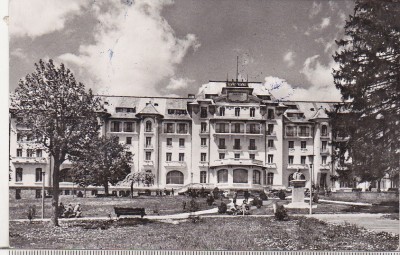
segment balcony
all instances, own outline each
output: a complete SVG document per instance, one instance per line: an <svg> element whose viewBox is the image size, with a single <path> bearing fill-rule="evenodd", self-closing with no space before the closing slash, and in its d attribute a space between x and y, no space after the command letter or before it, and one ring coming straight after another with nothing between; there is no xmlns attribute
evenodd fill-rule
<svg viewBox="0 0 400 255"><path fill-rule="evenodd" d="M185 161L166 161L164 165L166 169L167 168L186 168L187 165Z"/></svg>
<svg viewBox="0 0 400 255"><path fill-rule="evenodd" d="M299 132L298 135L300 137L310 137L310 135L311 137L310 132Z"/></svg>
<svg viewBox="0 0 400 255"><path fill-rule="evenodd" d="M217 133L222 134L229 134L229 129L223 129L218 128L214 131Z"/></svg>
<svg viewBox="0 0 400 255"><path fill-rule="evenodd" d="M265 166L267 169L276 169L277 168L276 163L266 163Z"/></svg>
<svg viewBox="0 0 400 255"><path fill-rule="evenodd" d="M267 132L267 136L276 136L276 131L273 131L267 130L266 134Z"/></svg>
<svg viewBox="0 0 400 255"><path fill-rule="evenodd" d="M330 165L328 164L321 164L319 168L321 169L319 170L330 170Z"/></svg>
<svg viewBox="0 0 400 255"><path fill-rule="evenodd" d="M306 164L288 164L287 169L293 170L302 169L308 169L308 165Z"/></svg>
<svg viewBox="0 0 400 255"><path fill-rule="evenodd" d="M153 150L154 149L152 144L145 144L145 145L144 149L147 150Z"/></svg>
<svg viewBox="0 0 400 255"><path fill-rule="evenodd" d="M220 159L216 160L210 164L210 167L225 166L231 165L234 166L256 166L263 167L263 161L254 159L246 159L234 158L231 158L227 159Z"/></svg>
<svg viewBox="0 0 400 255"><path fill-rule="evenodd" d="M143 165L146 166L154 166L154 164L153 160L144 160L144 161Z"/></svg>
<svg viewBox="0 0 400 255"><path fill-rule="evenodd" d="M200 134L203 135L208 135L209 134L209 130L203 129L201 131L200 129Z"/></svg>
<svg viewBox="0 0 400 255"><path fill-rule="evenodd" d="M257 150L257 146L248 146L248 150Z"/></svg>
<svg viewBox="0 0 400 255"><path fill-rule="evenodd" d="M237 130L239 129L233 129L232 132L234 134L244 134L244 130L242 129Z"/></svg>
<svg viewBox="0 0 400 255"><path fill-rule="evenodd" d="M320 151L321 154L329 154L329 152L328 148L321 148Z"/></svg>
<svg viewBox="0 0 400 255"><path fill-rule="evenodd" d="M234 147L233 145L233 150L241 150L242 148L243 147L239 145L235 145Z"/></svg>
<svg viewBox="0 0 400 255"><path fill-rule="evenodd" d="M227 148L227 146L225 145L218 145L218 149L221 150L226 150Z"/></svg>
<svg viewBox="0 0 400 255"><path fill-rule="evenodd" d="M47 158L41 157L12 157L12 163L27 164L47 164Z"/></svg>

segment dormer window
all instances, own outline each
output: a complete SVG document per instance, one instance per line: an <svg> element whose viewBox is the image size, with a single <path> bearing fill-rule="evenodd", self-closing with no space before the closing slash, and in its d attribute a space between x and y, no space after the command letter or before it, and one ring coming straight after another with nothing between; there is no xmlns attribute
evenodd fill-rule
<svg viewBox="0 0 400 255"><path fill-rule="evenodd" d="M207 116L207 107L201 107L200 117L203 118L207 118L208 114Z"/></svg>
<svg viewBox="0 0 400 255"><path fill-rule="evenodd" d="M321 136L328 136L328 130L327 125L322 125L321 130Z"/></svg>
<svg viewBox="0 0 400 255"><path fill-rule="evenodd" d="M270 119L274 119L274 110L272 109L268 109L267 118Z"/></svg>
<svg viewBox="0 0 400 255"><path fill-rule="evenodd" d="M122 112L130 113L134 113L136 112L136 108L116 107L116 113L124 113Z"/></svg>
<svg viewBox="0 0 400 255"><path fill-rule="evenodd" d="M152 132L152 122L150 121L146 121L145 127L145 131L148 132Z"/></svg>
<svg viewBox="0 0 400 255"><path fill-rule="evenodd" d="M240 116L240 108L238 107L236 108L235 109L235 116L238 116L236 117Z"/></svg>
<svg viewBox="0 0 400 255"><path fill-rule="evenodd" d="M220 107L219 110L219 115L221 116L225 116L225 107Z"/></svg>
<svg viewBox="0 0 400 255"><path fill-rule="evenodd" d="M250 108L250 117L255 117L255 108Z"/></svg>

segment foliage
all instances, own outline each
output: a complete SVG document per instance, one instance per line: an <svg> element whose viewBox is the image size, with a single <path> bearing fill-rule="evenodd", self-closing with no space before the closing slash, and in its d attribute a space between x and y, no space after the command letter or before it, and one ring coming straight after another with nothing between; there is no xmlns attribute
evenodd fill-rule
<svg viewBox="0 0 400 255"><path fill-rule="evenodd" d="M275 219L281 221L288 220L288 216L287 211L284 207L283 205L278 205L276 211L274 215L275 215Z"/></svg>
<svg viewBox="0 0 400 255"><path fill-rule="evenodd" d="M261 208L263 204L262 200L260 198L256 197L254 197L254 199L252 201L252 205L258 207L256 208Z"/></svg>
<svg viewBox="0 0 400 255"><path fill-rule="evenodd" d="M194 212L199 210L199 205L195 199L191 199L191 201L189 203L189 208L188 208L190 212Z"/></svg>
<svg viewBox="0 0 400 255"><path fill-rule="evenodd" d="M400 118L400 60L400 6L397 0L380 1L376 0L357 0L355 6L354 13L345 24L345 38L337 42L341 50L335 54L334 59L340 66L333 73L336 86L347 101L341 105L331 114L334 132L350 136L348 141L337 144L336 160L351 159L352 163L348 166L361 181L370 181L379 180L387 174L391 177L398 175L400 163L400 133L398 129Z"/></svg>
<svg viewBox="0 0 400 255"><path fill-rule="evenodd" d="M132 159L132 155L128 153L123 145L119 143L118 137L97 137L86 143L84 147L80 150L78 154L70 156L69 157L73 164L74 175L76 182L83 186L91 185L98 186L104 186L106 196L108 193L108 187L109 183L114 185L125 178L130 172L130 163Z"/></svg>
<svg viewBox="0 0 400 255"><path fill-rule="evenodd" d="M227 204L223 202L221 202L221 203L218 207L218 213L223 214L227 212Z"/></svg>
<svg viewBox="0 0 400 255"><path fill-rule="evenodd" d="M215 199L218 199L220 195L220 192L218 187L216 187L212 190L214 191L212 192Z"/></svg>
<svg viewBox="0 0 400 255"><path fill-rule="evenodd" d="M281 200L285 200L286 199L286 195L284 191L282 190L280 190L278 194L278 196Z"/></svg>
<svg viewBox="0 0 400 255"><path fill-rule="evenodd" d="M267 195L263 190L260 194L260 199L265 201L268 200L268 196Z"/></svg>
<svg viewBox="0 0 400 255"><path fill-rule="evenodd" d="M39 63L35 64L36 70L24 78L20 80L15 92L11 97L11 111L16 118L17 124L27 130L32 137L36 138L36 142L48 152L53 158L52 181L53 192L52 211L52 221L55 226L58 226L58 221L57 208L59 196L59 182L60 166L66 159L68 154L73 154L87 141L89 141L98 135L99 125L98 117L104 110L99 99L94 97L91 91L86 91L83 84L76 82L75 78L71 71L62 64L58 67L55 66L52 60L45 62L40 59Z"/></svg>

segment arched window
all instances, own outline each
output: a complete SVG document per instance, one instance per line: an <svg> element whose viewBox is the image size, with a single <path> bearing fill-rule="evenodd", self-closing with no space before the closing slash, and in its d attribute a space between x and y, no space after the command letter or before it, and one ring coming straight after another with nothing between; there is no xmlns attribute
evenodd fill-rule
<svg viewBox="0 0 400 255"><path fill-rule="evenodd" d="M273 185L274 173L268 173L267 176L267 185Z"/></svg>
<svg viewBox="0 0 400 255"><path fill-rule="evenodd" d="M248 183L248 171L244 169L235 169L233 172L233 182L236 183Z"/></svg>
<svg viewBox="0 0 400 255"><path fill-rule="evenodd" d="M146 120L145 131L148 132L152 132L152 123L149 119L147 122Z"/></svg>
<svg viewBox="0 0 400 255"><path fill-rule="evenodd" d="M228 181L228 170L226 169L222 169L217 172L217 182L220 183L227 183Z"/></svg>
<svg viewBox="0 0 400 255"><path fill-rule="evenodd" d="M321 136L327 136L328 134L328 130L327 125L322 125L321 130Z"/></svg>
<svg viewBox="0 0 400 255"><path fill-rule="evenodd" d="M72 172L70 168L65 168L60 171L60 182L73 182L72 173Z"/></svg>
<svg viewBox="0 0 400 255"><path fill-rule="evenodd" d="M261 184L261 175L260 171L256 170L253 170L253 184Z"/></svg>
<svg viewBox="0 0 400 255"><path fill-rule="evenodd" d="M167 173L166 183L169 184L183 184L184 182L184 176L182 172L178 171L171 171Z"/></svg>

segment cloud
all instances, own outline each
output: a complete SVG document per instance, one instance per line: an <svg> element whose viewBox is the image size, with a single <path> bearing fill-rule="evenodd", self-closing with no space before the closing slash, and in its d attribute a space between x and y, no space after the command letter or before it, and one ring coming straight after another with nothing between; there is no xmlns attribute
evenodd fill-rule
<svg viewBox="0 0 400 255"><path fill-rule="evenodd" d="M24 49L18 48L15 49L11 51L10 50L10 55L16 57L20 59L24 59L23 60L27 58L27 54L22 50Z"/></svg>
<svg viewBox="0 0 400 255"><path fill-rule="evenodd" d="M136 95L140 96L151 95L157 96L161 94L163 90L159 85L174 77L176 68L183 60L190 49L195 50L200 46L194 34L188 34L182 38L178 38L169 24L161 15L161 11L166 5L170 5L173 1L166 1L139 0L134 2L129 1L124 4L120 2L115 2L109 7L96 2L99 22L98 26L94 30L95 43L88 45L82 45L76 55L69 53L61 55L59 59L78 66L81 71L87 74L85 83L93 87L97 93L108 93L122 95ZM170 87L179 83L170 83Z"/></svg>
<svg viewBox="0 0 400 255"><path fill-rule="evenodd" d="M9 5L10 21L9 31L11 36L20 37L27 36L33 38L56 31L63 29L66 22L75 16L80 15L84 7L88 5L90 1L72 0L65 1L61 0L11 0Z"/></svg>
<svg viewBox="0 0 400 255"><path fill-rule="evenodd" d="M324 17L326 18L322 18L322 22L320 24L318 28L319 30L323 30L324 29L330 25L330 17Z"/></svg>
<svg viewBox="0 0 400 255"><path fill-rule="evenodd" d="M289 51L285 54L284 54L283 58L284 62L286 62L288 67L289 67L293 66L295 62L294 61L295 53L293 51Z"/></svg>
<svg viewBox="0 0 400 255"><path fill-rule="evenodd" d="M317 3L314 1L310 10L310 12L309 17L312 18L321 12L322 8L322 2L318 3Z"/></svg>
<svg viewBox="0 0 400 255"><path fill-rule="evenodd" d="M166 87L167 90L174 90L183 89L188 87L189 83L193 83L195 81L187 78L176 78L172 77L170 80L169 84Z"/></svg>

